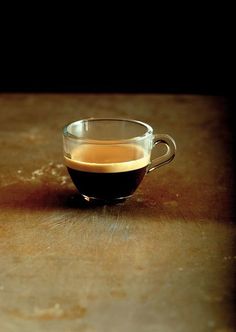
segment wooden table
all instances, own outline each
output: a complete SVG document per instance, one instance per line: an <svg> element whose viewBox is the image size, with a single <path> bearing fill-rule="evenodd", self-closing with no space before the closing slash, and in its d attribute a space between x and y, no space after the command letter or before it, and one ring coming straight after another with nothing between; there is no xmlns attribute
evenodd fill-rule
<svg viewBox="0 0 236 332"><path fill-rule="evenodd" d="M227 332L235 331L235 273L236 253L234 249L235 231L233 203L235 198L231 131L228 99L221 97L182 95L50 94L0 94L0 140L1 144L0 175L0 331L45 332L49 331L124 332L197 332L204 331ZM118 205L90 206L82 204L63 164L62 153L62 128L66 123L89 116L134 118L149 123L158 133L169 133L175 138L178 150L174 162L147 175L138 190L132 198Z"/></svg>

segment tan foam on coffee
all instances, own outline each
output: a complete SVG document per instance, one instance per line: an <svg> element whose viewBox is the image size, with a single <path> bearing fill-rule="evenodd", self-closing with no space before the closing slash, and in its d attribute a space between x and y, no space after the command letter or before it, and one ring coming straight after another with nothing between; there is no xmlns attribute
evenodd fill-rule
<svg viewBox="0 0 236 332"><path fill-rule="evenodd" d="M71 152L71 159L66 157L65 158L65 162L67 166L73 169L78 170L89 172L104 173L111 173L129 171L141 168L147 166L149 162L149 156L145 153L144 149L134 145L112 145L114 146L106 145L100 145L92 146L88 144L83 144Z"/></svg>

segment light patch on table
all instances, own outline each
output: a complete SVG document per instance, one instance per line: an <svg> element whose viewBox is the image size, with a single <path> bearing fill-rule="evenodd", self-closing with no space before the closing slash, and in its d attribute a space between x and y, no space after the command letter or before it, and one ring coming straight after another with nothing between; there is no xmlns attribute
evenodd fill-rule
<svg viewBox="0 0 236 332"><path fill-rule="evenodd" d="M79 305L75 305L70 307L64 308L61 305L57 303L51 307L41 308L40 308L36 306L33 308L32 312L28 313L16 308L11 309L7 309L3 310L5 311L9 314L18 318L27 319L48 320L55 320L61 319L59 320L68 319L76 319L84 317L86 313L86 308Z"/></svg>
<svg viewBox="0 0 236 332"><path fill-rule="evenodd" d="M42 180L46 177L48 177L52 178L57 181L61 185L65 185L68 181L69 177L65 175L64 170L64 165L59 163L57 163L49 162L48 164L44 165L38 169L34 170L30 175L30 176L24 174L24 172L22 169L18 169L17 172L17 177L21 180L28 182L34 181L38 181Z"/></svg>

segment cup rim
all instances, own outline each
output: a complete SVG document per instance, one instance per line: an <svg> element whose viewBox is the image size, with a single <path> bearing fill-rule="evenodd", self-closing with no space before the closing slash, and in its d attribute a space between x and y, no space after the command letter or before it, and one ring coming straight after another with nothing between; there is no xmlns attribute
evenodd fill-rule
<svg viewBox="0 0 236 332"><path fill-rule="evenodd" d="M89 117L91 118L86 118L70 122L63 127L63 136L69 138L71 138L77 140L82 140L87 143L100 144L105 144L124 143L136 140L141 140L153 134L153 128L148 124L144 122L137 120L126 118L105 117ZM141 125L146 128L146 132L142 135L132 137L123 139L109 140L84 138L76 136L77 135L72 134L68 131L68 127L73 124L81 123L87 121L122 121L135 123Z"/></svg>

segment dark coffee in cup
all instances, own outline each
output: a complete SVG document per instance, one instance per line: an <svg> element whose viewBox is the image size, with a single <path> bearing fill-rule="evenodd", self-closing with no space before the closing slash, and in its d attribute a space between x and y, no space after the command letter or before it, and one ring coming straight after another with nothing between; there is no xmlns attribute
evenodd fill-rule
<svg viewBox="0 0 236 332"><path fill-rule="evenodd" d="M69 173L74 183L78 190L84 197L100 199L109 201L128 197L132 195L139 185L146 173L149 162L149 157L144 150L140 146L133 144L126 144L112 145L109 141L109 144L81 144L72 151L70 156L65 156L65 162Z"/></svg>

